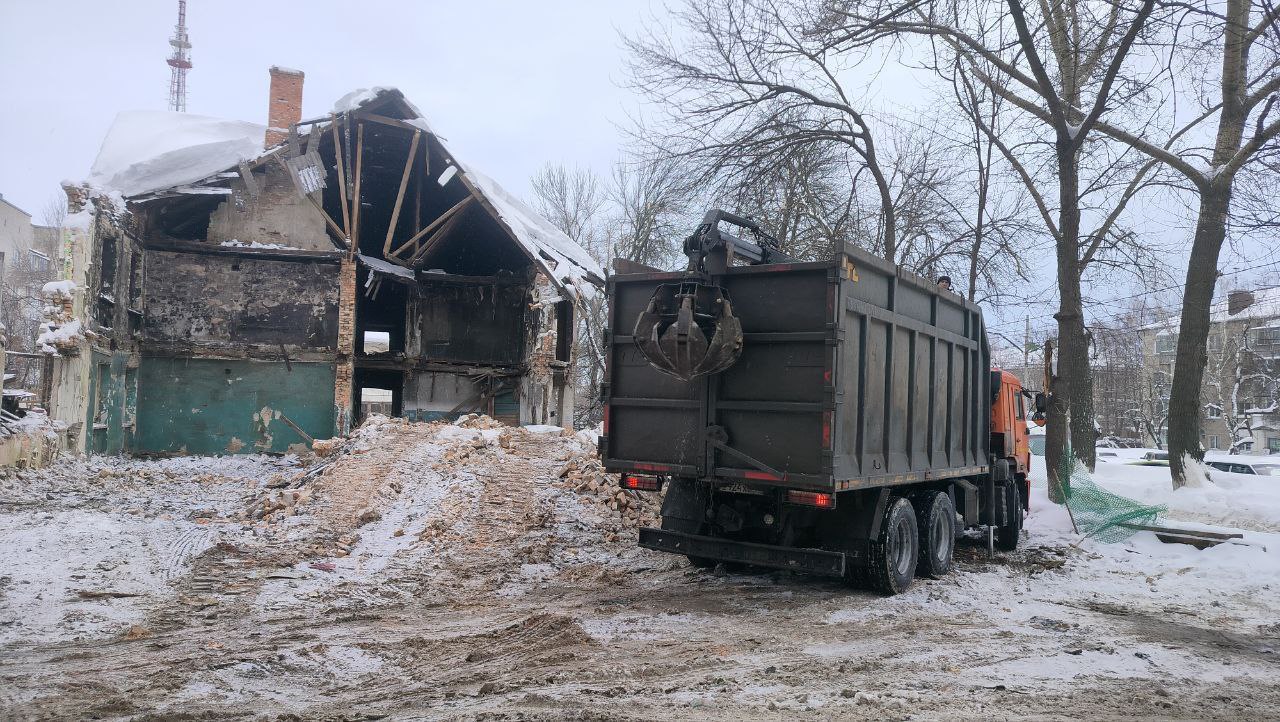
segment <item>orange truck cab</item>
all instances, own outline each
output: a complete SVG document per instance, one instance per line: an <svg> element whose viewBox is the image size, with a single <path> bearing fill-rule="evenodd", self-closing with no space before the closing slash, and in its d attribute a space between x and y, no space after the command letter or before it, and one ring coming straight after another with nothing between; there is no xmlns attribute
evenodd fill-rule
<svg viewBox="0 0 1280 722"><path fill-rule="evenodd" d="M1029 480L1030 450L1026 393L1019 379L1011 373L998 369L991 369L991 388L994 397L991 416L991 455L993 464L998 459L1006 460L1019 488L1023 508L1029 510Z"/></svg>

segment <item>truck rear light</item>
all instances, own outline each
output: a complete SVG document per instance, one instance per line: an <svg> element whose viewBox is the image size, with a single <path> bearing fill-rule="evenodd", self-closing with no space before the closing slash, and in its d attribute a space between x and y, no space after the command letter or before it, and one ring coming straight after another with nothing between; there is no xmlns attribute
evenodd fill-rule
<svg viewBox="0 0 1280 722"><path fill-rule="evenodd" d="M790 503L806 505L827 509L835 508L836 500L834 494L793 490L786 491L786 500Z"/></svg>
<svg viewBox="0 0 1280 722"><path fill-rule="evenodd" d="M658 477L644 476L632 474L623 474L620 479L620 487L628 489L650 491L661 491L662 479Z"/></svg>

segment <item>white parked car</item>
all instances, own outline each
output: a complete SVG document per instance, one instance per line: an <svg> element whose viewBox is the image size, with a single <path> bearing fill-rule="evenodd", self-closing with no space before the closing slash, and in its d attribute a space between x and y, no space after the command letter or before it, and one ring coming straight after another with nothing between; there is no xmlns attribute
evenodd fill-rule
<svg viewBox="0 0 1280 722"><path fill-rule="evenodd" d="M1234 458L1229 460L1218 458L1220 459L1206 459L1205 464L1214 469L1231 473L1253 475L1280 476L1280 460L1263 458L1256 461Z"/></svg>

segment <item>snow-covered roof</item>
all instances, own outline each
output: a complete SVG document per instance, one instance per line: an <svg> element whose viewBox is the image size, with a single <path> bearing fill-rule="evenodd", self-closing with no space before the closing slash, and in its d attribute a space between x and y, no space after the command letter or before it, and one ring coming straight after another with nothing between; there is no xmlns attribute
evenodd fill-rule
<svg viewBox="0 0 1280 722"><path fill-rule="evenodd" d="M496 214L496 219L522 248L528 257L546 273L556 287L572 295L593 295L595 287L603 283L604 273L599 264L574 241L522 201L508 192L497 182L470 166L460 162L458 167ZM371 89L359 89L346 94L336 102L333 108L334 113L351 112L386 99L394 99L407 111L416 116L402 121L434 135L443 146L443 139L433 132L421 113L397 88L376 87Z"/></svg>
<svg viewBox="0 0 1280 722"><path fill-rule="evenodd" d="M464 167L463 172L497 211L498 219L525 249L533 260L539 264L559 287L569 287L589 293L591 286L603 280L604 272L584 249L521 200L505 191L496 181L472 169Z"/></svg>
<svg viewBox="0 0 1280 722"><path fill-rule="evenodd" d="M1272 322L1265 325L1275 325L1275 321L1280 321L1280 286L1261 288L1250 291L1254 299L1252 303L1235 314L1229 313L1229 297L1224 295L1210 306L1210 322L1216 324L1240 321L1251 321L1251 326L1264 325L1260 322ZM1177 313L1172 313L1167 318L1141 326L1143 330L1158 331L1157 336L1177 335L1179 327L1180 319Z"/></svg>
<svg viewBox="0 0 1280 722"><path fill-rule="evenodd" d="M194 115L154 111L120 112L105 140L88 180L93 185L134 197L201 181L236 168L240 162L263 155L264 125ZM502 225L530 259L551 278L556 287L572 296L593 294L595 287L603 284L604 273L599 264L574 241L491 178L469 166L459 165L460 169ZM353 90L340 98L331 109L334 114L356 111L378 102L395 101L403 110L416 116L400 121L443 139L434 133L420 111L395 88L379 87ZM266 151L274 153L284 145Z"/></svg>
<svg viewBox="0 0 1280 722"><path fill-rule="evenodd" d="M89 181L93 186L116 191L128 197L194 182L236 166L239 162L258 156L262 151L265 127L254 123L166 111L126 111L118 114L106 136L90 172Z"/></svg>
<svg viewBox="0 0 1280 722"><path fill-rule="evenodd" d="M1233 315L1229 313L1229 300L1225 297L1213 304L1211 308L1211 322L1216 323L1241 320L1262 321L1280 317L1280 287L1268 287L1250 291L1253 297L1253 303Z"/></svg>

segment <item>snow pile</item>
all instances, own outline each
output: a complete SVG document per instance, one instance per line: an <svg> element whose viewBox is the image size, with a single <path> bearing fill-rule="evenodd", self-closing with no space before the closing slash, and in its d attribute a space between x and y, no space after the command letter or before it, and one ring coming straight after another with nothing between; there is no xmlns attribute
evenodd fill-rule
<svg viewBox="0 0 1280 722"><path fill-rule="evenodd" d="M74 297L74 292L76 288L75 282L70 280L62 280L45 283L42 288L42 295L53 301L72 301Z"/></svg>
<svg viewBox="0 0 1280 722"><path fill-rule="evenodd" d="M297 247L280 244L266 244L256 241L252 241L247 243L234 239L225 241L222 241L219 245L223 247L244 248L263 250L299 250Z"/></svg>
<svg viewBox="0 0 1280 722"><path fill-rule="evenodd" d="M77 318L64 323L58 324L46 322L41 324L41 332L36 341L41 353L54 355L58 355L60 351L69 350L78 346L86 336L81 323Z"/></svg>
<svg viewBox="0 0 1280 722"><path fill-rule="evenodd" d="M1280 484L1274 476L1236 474L1213 469L1203 469L1196 486L1187 486L1175 491L1172 486L1169 467L1161 465L1150 466L1137 463L1150 449L1109 449L1104 452L1115 456L1099 456L1092 478L1103 489L1146 505L1164 505L1169 509L1164 523L1176 526L1189 522L1219 525L1232 528L1265 532L1280 532ZM1044 456L1032 456L1032 478L1044 479ZM1241 458L1257 462L1261 457L1214 457L1219 458Z"/></svg>
<svg viewBox="0 0 1280 722"><path fill-rule="evenodd" d="M383 93L395 90L387 87L358 88L347 93L338 99L331 108L331 113L339 114L359 109L366 104L376 99Z"/></svg>
<svg viewBox="0 0 1280 722"><path fill-rule="evenodd" d="M155 111L128 111L118 114L91 169L89 180L92 185L117 191L126 196L134 196L199 180L261 154L266 127L257 124L182 113Z"/></svg>

